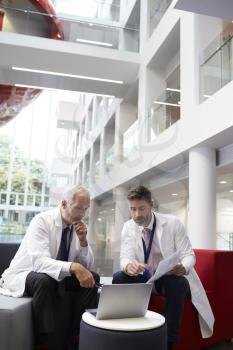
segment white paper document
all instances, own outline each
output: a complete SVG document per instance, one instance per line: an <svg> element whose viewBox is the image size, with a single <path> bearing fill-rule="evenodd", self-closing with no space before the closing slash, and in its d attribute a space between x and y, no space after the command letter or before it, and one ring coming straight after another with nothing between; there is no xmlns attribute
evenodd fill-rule
<svg viewBox="0 0 233 350"><path fill-rule="evenodd" d="M147 282L148 283L154 282L155 281L173 269L173 267L179 263L181 261L179 260L180 252L178 251L176 252L167 258L161 261L160 262L154 274Z"/></svg>

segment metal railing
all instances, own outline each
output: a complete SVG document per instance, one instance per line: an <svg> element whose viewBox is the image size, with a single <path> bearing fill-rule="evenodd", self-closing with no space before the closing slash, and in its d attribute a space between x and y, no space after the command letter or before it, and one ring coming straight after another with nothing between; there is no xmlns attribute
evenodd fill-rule
<svg viewBox="0 0 233 350"><path fill-rule="evenodd" d="M153 141L157 136L176 122L180 119L180 93L179 89L170 89L165 91L161 96L154 101L149 109L148 116L148 142Z"/></svg>
<svg viewBox="0 0 233 350"><path fill-rule="evenodd" d="M233 62L232 58L233 42L233 24L231 21L220 34L212 41L208 45L203 52L200 58L200 102L204 101L210 97L218 91L233 79Z"/></svg>
<svg viewBox="0 0 233 350"><path fill-rule="evenodd" d="M15 206L21 206L44 207L48 207L49 205L49 195L44 195L36 193L27 193L29 194L14 192L10 192L9 197L9 201L7 204L7 192L0 192L0 205L2 206L6 205Z"/></svg>
<svg viewBox="0 0 233 350"><path fill-rule="evenodd" d="M86 17L75 15L56 15L52 13L45 13L36 11L31 7L24 8L1 5L1 8L8 19L3 25L2 31L18 33L19 34L29 35L67 41L77 43L98 46L120 50L138 52L139 48L139 28L133 28L124 26L124 22L119 20L114 16L110 19L103 18L100 13L96 14L100 17ZM8 25L8 23L12 23L15 25Z"/></svg>

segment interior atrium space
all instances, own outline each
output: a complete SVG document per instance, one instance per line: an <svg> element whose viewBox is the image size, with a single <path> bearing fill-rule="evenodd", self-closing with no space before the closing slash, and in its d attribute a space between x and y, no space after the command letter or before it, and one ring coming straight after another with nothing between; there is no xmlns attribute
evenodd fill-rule
<svg viewBox="0 0 233 350"><path fill-rule="evenodd" d="M121 233L124 222L130 218L127 201L127 192L133 186L141 184L152 190L155 211L178 216L185 227L194 248L233 250L233 143L232 94L233 82L232 49L233 23L224 13L208 15L203 8L189 8L180 0L60 0L47 1L25 0L1 0L0 5L0 241L5 242L21 242L31 220L36 214L58 205L62 193L67 186L79 184L87 188L91 196L91 205L85 220L89 227L88 235L96 256L94 269L104 276L109 276L119 269L119 257Z"/></svg>

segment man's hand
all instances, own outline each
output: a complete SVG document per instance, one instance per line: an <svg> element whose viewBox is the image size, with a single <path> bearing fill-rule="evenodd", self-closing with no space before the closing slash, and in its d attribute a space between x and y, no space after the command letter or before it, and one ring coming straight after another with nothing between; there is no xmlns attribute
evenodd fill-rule
<svg viewBox="0 0 233 350"><path fill-rule="evenodd" d="M95 281L93 276L91 272L85 268L85 267L78 263L72 263L70 267L70 272L75 275L79 282L81 287L87 288L91 288L95 286Z"/></svg>
<svg viewBox="0 0 233 350"><path fill-rule="evenodd" d="M182 276L186 274L186 271L184 266L180 263L176 265L175 265L173 269L171 271L170 270L171 274L178 276Z"/></svg>
<svg viewBox="0 0 233 350"><path fill-rule="evenodd" d="M137 262L133 262L135 263L129 263L126 267L126 271L129 275L134 276L136 276L141 273L144 272L145 269L144 264Z"/></svg>
<svg viewBox="0 0 233 350"><path fill-rule="evenodd" d="M77 222L73 222L73 226L77 235L79 239L80 243L81 246L84 247L88 245L87 236L87 226L81 221L75 221Z"/></svg>

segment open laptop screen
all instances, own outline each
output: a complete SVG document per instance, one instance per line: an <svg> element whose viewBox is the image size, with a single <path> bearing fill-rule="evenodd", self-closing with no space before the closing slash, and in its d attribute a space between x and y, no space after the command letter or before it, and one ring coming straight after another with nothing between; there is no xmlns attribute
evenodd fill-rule
<svg viewBox="0 0 233 350"><path fill-rule="evenodd" d="M152 284L148 283L141 283L139 284L123 284L103 285L100 294L99 302L96 314L96 318L100 320L103 319L130 318L137 317L143 317L147 310L151 293L152 288ZM86 310L92 312L93 314L92 310Z"/></svg>

